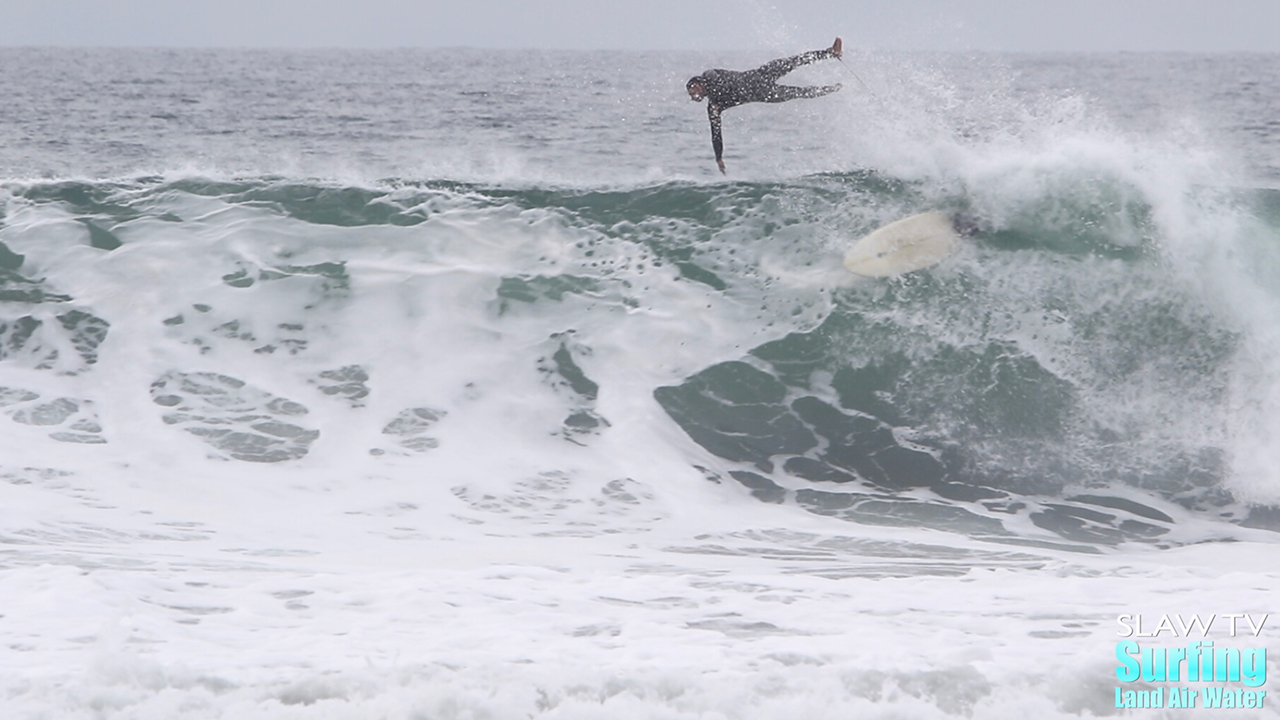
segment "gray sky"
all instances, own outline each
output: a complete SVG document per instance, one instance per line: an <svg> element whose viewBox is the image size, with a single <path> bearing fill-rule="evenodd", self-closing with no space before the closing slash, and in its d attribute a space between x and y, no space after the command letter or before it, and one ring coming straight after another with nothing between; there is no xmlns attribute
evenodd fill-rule
<svg viewBox="0 0 1280 720"><path fill-rule="evenodd" d="M0 45L262 47L409 47L697 49L713 50L826 45L835 34L843 35L848 46L880 49L1130 51L1280 51L1280 0L777 0L508 0L118 0L16 0L0 13Z"/></svg>

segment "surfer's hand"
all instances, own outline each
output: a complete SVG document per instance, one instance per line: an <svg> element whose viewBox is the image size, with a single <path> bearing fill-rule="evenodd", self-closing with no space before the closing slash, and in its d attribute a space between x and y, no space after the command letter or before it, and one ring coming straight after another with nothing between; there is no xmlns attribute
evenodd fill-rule
<svg viewBox="0 0 1280 720"><path fill-rule="evenodd" d="M831 48L831 53L837 58L842 58L842 40L840 37L836 37L834 42Z"/></svg>
<svg viewBox="0 0 1280 720"><path fill-rule="evenodd" d="M723 160L717 159L717 164L719 169L722 174L727 174L725 164Z"/></svg>

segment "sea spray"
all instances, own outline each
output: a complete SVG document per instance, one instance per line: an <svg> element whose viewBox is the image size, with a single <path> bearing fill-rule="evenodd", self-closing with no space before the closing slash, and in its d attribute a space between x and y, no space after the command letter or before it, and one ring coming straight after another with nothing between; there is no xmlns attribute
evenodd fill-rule
<svg viewBox="0 0 1280 720"><path fill-rule="evenodd" d="M814 102L736 108L725 120L733 176L721 178L709 158L705 119L683 94L683 79L707 66L746 67L770 54L496 52L2 49L7 115L0 132L4 203L0 259L0 588L0 699L8 716L255 716L767 717L1061 718L1108 714L1153 688L1119 682L1110 618L1119 612L1175 616L1207 607L1259 617L1274 592L1269 428L1273 428L1274 179L1280 175L1264 89L1268 57L958 56L850 51L874 96L853 87ZM858 281L838 264L849 241L887 222L925 209L967 213L979 231L948 263L894 280ZM1251 689L1220 681L1160 686L1167 707L1248 706ZM1264 650L1270 629L1242 645Z"/></svg>

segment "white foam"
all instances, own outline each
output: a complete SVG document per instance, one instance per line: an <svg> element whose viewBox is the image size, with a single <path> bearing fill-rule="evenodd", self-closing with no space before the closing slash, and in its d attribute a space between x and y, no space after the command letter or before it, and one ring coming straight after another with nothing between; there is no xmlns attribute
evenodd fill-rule
<svg viewBox="0 0 1280 720"><path fill-rule="evenodd" d="M822 264L822 250L905 209L893 203L819 208L824 221L766 231L768 212L750 213L700 249L704 265L735 280L725 293L688 279L607 228L568 226L557 213L484 203L464 192L405 189L428 219L417 226L330 227L299 222L267 204L253 206L174 190L149 197L147 211L183 221L137 218L112 228L126 244L108 255L85 246L85 227L57 206L9 202L0 241L28 258L23 270L112 323L96 364L70 375L9 361L0 366L0 385L95 403L106 445L56 442L45 428L0 417L0 707L7 717L101 718L781 718L1048 718L1111 714L1118 613L1264 612L1280 581L1270 535L1232 528L1231 540L1161 551L1131 545L1095 556L984 543L928 529L860 526L753 499L726 477L716 484L693 466L720 467L653 402L652 390L824 318L836 280ZM734 182L870 165L920 191L911 202L965 194L996 223L1083 172L1118 178L1152 205L1165 263L1190 291L1242 327L1233 489L1270 500L1276 421L1273 260L1266 228L1230 227L1241 213L1187 196L1221 166L1194 142L1137 140L1103 127L1071 97L1009 125L1021 107L996 83L993 118L960 101L942 63L897 68L896 58L866 58L859 68L876 95L843 94L829 116L817 104L739 113L729 136ZM707 152L705 116L687 102L669 113L659 83L633 95L655 129L616 166L560 150L544 156L495 135L365 165L277 146L260 155L234 137L206 163L215 167L367 178L384 170L519 186L549 177L575 187L690 174ZM321 433L302 459L280 464L243 463L166 418L150 387L171 373L222 373L309 409L290 421ZM1090 380L1089 368L1056 352L1072 337L1023 307L999 328L1054 372ZM1026 299L1060 260L1018 261L973 249L951 271L982 262L991 285ZM502 280L580 273L599 283L528 302L499 295ZM324 394L319 373L357 365L369 374L367 397ZM1135 383L1115 409L1144 417L1186 408ZM561 347L601 390L589 400L549 370ZM779 118L833 127L829 146L797 148ZM412 409L442 410L417 436L383 432ZM569 433L565 416L586 409L610 423L596 435ZM344 260L348 291L323 290L330 277L297 268ZM1170 412L1175 439L1199 432L1194 412ZM963 344L975 325L940 327L918 322ZM224 279L243 270L256 284L238 289ZM792 199L779 190L765 200L785 209ZM981 143L956 138L957 129L978 131ZM574 244L596 242L590 261Z"/></svg>

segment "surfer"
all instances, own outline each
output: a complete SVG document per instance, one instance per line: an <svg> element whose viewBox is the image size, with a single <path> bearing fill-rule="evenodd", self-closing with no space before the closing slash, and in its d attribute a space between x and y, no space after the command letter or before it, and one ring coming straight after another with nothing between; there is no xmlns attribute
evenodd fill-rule
<svg viewBox="0 0 1280 720"><path fill-rule="evenodd" d="M751 102L779 103L799 98L812 98L821 96L840 90L842 85L796 87L776 84L779 78L797 68L824 59L842 57L842 40L838 36L830 48L808 52L791 57L774 60L754 70L738 71L719 69L708 70L690 79L685 86L693 102L708 99L707 109L711 127L712 143L718 168L725 174L721 129L721 114L724 109Z"/></svg>

